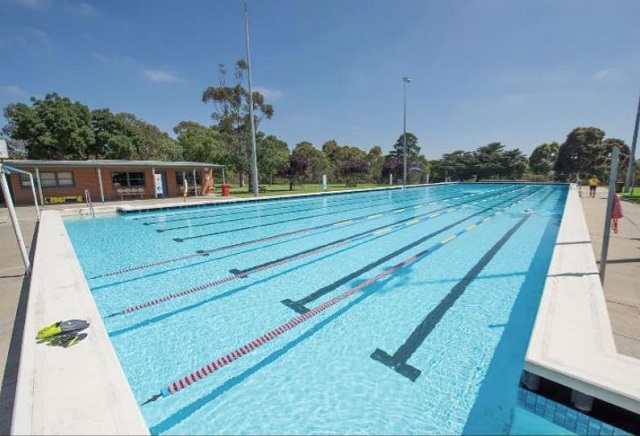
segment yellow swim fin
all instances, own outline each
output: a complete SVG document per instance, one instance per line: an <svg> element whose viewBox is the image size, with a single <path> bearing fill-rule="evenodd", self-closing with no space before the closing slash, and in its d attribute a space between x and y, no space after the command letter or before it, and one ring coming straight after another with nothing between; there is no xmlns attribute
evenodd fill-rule
<svg viewBox="0 0 640 436"><path fill-rule="evenodd" d="M56 335L61 333L63 331L60 327L61 322L58 322L51 325L45 327L39 330L37 334L37 339L45 339Z"/></svg>

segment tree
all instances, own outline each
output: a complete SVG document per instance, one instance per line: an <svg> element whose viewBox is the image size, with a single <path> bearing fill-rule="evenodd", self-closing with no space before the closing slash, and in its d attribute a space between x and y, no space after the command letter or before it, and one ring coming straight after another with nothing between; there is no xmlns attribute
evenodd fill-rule
<svg viewBox="0 0 640 436"><path fill-rule="evenodd" d="M622 180L626 179L626 170L629 163L629 159L631 152L630 148L623 140L615 138L608 138L603 141L603 146L605 151L606 157L603 167L599 172L601 174L609 174L611 161L611 156L613 145L619 148L619 162L617 170L618 178Z"/></svg>
<svg viewBox="0 0 640 436"><path fill-rule="evenodd" d="M235 63L234 77L236 82L234 86L226 86L227 69L223 63L219 65L219 77L220 87L209 87L203 92L202 99L204 103L213 102L215 109L211 116L218 124L218 129L223 136L223 140L232 165L238 174L240 186L244 186L244 175L250 171L251 141L250 137L251 127L249 100L249 92L242 86L244 73L249 69L246 61L240 60ZM270 119L274 113L273 107L265 102L264 96L258 92L253 92L253 111L256 131L261 120L265 118Z"/></svg>
<svg viewBox="0 0 640 436"><path fill-rule="evenodd" d="M502 154L505 146L498 142L494 142L480 147L475 151L477 163L476 170L479 179L491 179L495 177L500 179L504 169L502 159Z"/></svg>
<svg viewBox="0 0 640 436"><path fill-rule="evenodd" d="M605 134L604 131L594 127L578 127L569 133L564 143L560 146L555 166L556 176L565 179L572 174L577 173L586 173L597 174L602 167L606 159L604 147L602 143Z"/></svg>
<svg viewBox="0 0 640 436"><path fill-rule="evenodd" d="M384 158L382 150L380 146L373 146L367 154L367 160L369 164L369 176L370 181L380 181L382 174L384 166Z"/></svg>
<svg viewBox="0 0 640 436"><path fill-rule="evenodd" d="M118 113L116 116L132 127L139 138L139 143L137 147L137 151L132 158L143 160L176 161L183 160L183 153L180 144L166 133L162 131L156 126L140 119L134 115L129 113Z"/></svg>
<svg viewBox="0 0 640 436"><path fill-rule="evenodd" d="M362 176L367 174L369 170L369 163L364 159L351 159L344 162L341 167L340 170L343 176L346 180L346 185L349 187L356 187L358 182L358 178Z"/></svg>
<svg viewBox="0 0 640 436"><path fill-rule="evenodd" d="M438 181L445 181L449 180L460 181L475 179L477 175L477 170L478 164L477 157L475 152L470 152L458 150L451 153L444 154L440 160L432 163L434 171L433 180Z"/></svg>
<svg viewBox="0 0 640 436"><path fill-rule="evenodd" d="M418 144L418 139L413 133L407 132L406 137L407 161L417 158L420 153L421 148ZM404 134L400 135L393 147L393 149L390 153L391 156L398 157L403 159L404 153Z"/></svg>
<svg viewBox="0 0 640 436"><path fill-rule="evenodd" d="M521 179L523 174L526 172L529 166L527 157L517 148L513 150L504 151L501 158L503 168L505 169L504 176L514 180Z"/></svg>
<svg viewBox="0 0 640 436"><path fill-rule="evenodd" d="M300 154L293 152L289 157L288 165L281 166L278 172L279 176L289 179L290 185L290 191L293 191L293 187L296 181L300 182L299 181L300 177L304 176L308 165L308 161L306 157Z"/></svg>
<svg viewBox="0 0 640 436"><path fill-rule="evenodd" d="M554 167L560 146L556 141L551 143L544 143L536 147L529 158L529 166L533 174L547 176Z"/></svg>
<svg viewBox="0 0 640 436"><path fill-rule="evenodd" d="M195 122L187 121L183 121L174 127L174 131L177 135L177 142L182 150L184 159L188 161L214 163L225 163L229 160L222 142L222 136L219 132L216 126L207 127Z"/></svg>
<svg viewBox="0 0 640 436"><path fill-rule="evenodd" d="M30 159L70 160L77 159L83 160L89 157L89 150L93 147L95 140L92 128L91 115L89 108L78 102L72 103L68 98L62 97L55 93L48 93L42 101L35 97L31 97L31 106L23 103L9 104L4 110L4 116L9 122L3 129L4 134L15 140L22 140L26 142L27 154Z"/></svg>
<svg viewBox="0 0 640 436"><path fill-rule="evenodd" d="M289 160L289 148L286 142L282 141L272 134L265 137L264 133L258 132L257 160L258 162L259 174L263 177L267 177L269 181L269 185L273 183L273 176L278 175L278 169L284 166L286 166Z"/></svg>
<svg viewBox="0 0 640 436"><path fill-rule="evenodd" d="M93 144L87 148L87 154L96 159L132 159L137 153L142 140L134 127L129 124L122 118L115 115L108 109L98 109L91 112L91 123L93 130L95 140Z"/></svg>
<svg viewBox="0 0 640 436"><path fill-rule="evenodd" d="M326 155L320 150L316 148L310 143L306 141L298 143L292 152L304 156L307 160L307 170L305 174L308 178L308 180L319 183L321 179L321 176L331 170L331 165Z"/></svg>

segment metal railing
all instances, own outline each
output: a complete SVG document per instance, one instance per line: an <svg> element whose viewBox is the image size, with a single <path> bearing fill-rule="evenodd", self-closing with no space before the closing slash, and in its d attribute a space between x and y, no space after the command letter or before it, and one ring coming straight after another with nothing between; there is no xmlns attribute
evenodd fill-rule
<svg viewBox="0 0 640 436"><path fill-rule="evenodd" d="M30 183L32 190L37 217L37 221L40 221L40 211L37 198L33 176L31 173L11 167L1 162L0 163L0 183L9 214L21 253L25 267L25 274L29 275L31 271L31 266L29 257L16 214L11 191L9 188L7 180L7 174L17 173L29 176Z"/></svg>
<svg viewBox="0 0 640 436"><path fill-rule="evenodd" d="M85 189L85 198L88 209L89 214L90 216L95 218L95 212L90 193L88 189Z"/></svg>

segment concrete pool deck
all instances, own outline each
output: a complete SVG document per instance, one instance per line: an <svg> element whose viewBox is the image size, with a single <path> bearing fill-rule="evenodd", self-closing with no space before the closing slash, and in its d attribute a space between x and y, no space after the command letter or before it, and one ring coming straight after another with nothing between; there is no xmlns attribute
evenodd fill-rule
<svg viewBox="0 0 640 436"><path fill-rule="evenodd" d="M626 219L621 219L619 235L613 235L608 258L616 261L608 266L604 295L597 278L597 269L591 243L601 237L604 215L604 192L596 199L582 198L582 208L576 191L571 192L563 225L565 231L559 237L554 257L558 256L559 264L552 267L548 283L555 291L545 294L529 349L527 369L543 368L539 372L554 371L564 377L564 381L580 385L572 387L608 401L602 394L614 389L613 401L631 401L629 408L638 403L638 388L640 361L616 354L615 347L617 343L620 351L639 357L640 323L628 313L638 315L637 307L640 291L640 278L634 275L640 238L640 206L623 203ZM147 428L139 429L140 414L125 383L124 392L108 390L124 388L120 387L107 388L99 395L101 399L84 399L75 392L64 396L67 401L59 404L44 404L44 394L32 392L25 408L25 394L19 394L14 408L12 393L16 391L18 357L23 353L21 374L38 363L34 352L50 353L44 358L56 365L58 357L71 357L69 353L93 351L107 360L111 360L110 352L91 342L89 338L79 346L67 350L31 345L32 351L27 350L34 329L49 321L43 318L39 324L36 319L24 321L25 297L29 292L22 279L22 264L5 209L0 209L0 241L2 245L0 277L0 302L3 317L0 326L0 366L3 370L3 382L0 394L0 433L115 433L133 433L148 432ZM30 241L35 221L33 208L23 207L18 210L26 241ZM586 326L573 322L556 324L560 310L576 317L580 314L593 317L593 321L577 320ZM90 332L90 336L106 336L100 319L91 318L96 328ZM113 423L113 416L120 418L122 404L128 404L122 424ZM43 383L42 376L48 373L41 368L40 374L30 376L33 383ZM614 364L625 369L627 376L611 374ZM49 389L59 387L61 381L47 376ZM82 288L86 283L69 282L69 278L62 277L67 286ZM595 330L595 341L585 341L586 331ZM55 411L56 407L71 407L75 414ZM54 219L50 230L54 235L61 232ZM66 386L78 387L77 378L71 377ZM34 278L31 292L38 293L40 285ZM41 244L47 239L44 225L40 230ZM104 212L114 211L118 204L110 202ZM96 313L74 314L74 317L90 318ZM564 328L562 335L548 336L559 327ZM575 294L561 291L577 285ZM78 265L75 255L65 263ZM118 405L122 398L114 397L114 392L120 392L125 401ZM92 427L77 427L85 419ZM98 413L88 411L90 405L97 406ZM616 305L622 305L633 309L620 311ZM45 210L70 208L46 206ZM574 363L571 354L582 357ZM17 421L11 429L12 414ZM115 370L115 379L124 377ZM57 397L48 393L48 402ZM625 274L624 280L615 279L621 274ZM39 315L54 316L49 311ZM90 390L80 385L80 392ZM594 392L589 391L584 385L593 387ZM556 344L559 336L565 342ZM93 303L85 301L90 310ZM74 266L70 266L76 273L80 271ZM24 358L28 352L34 356ZM609 303L609 315L605 305ZM585 288L589 292L578 292ZM602 218L597 217L600 209ZM565 300L572 295L568 304ZM546 310L547 317L541 317ZM100 409L105 405L109 410Z"/></svg>

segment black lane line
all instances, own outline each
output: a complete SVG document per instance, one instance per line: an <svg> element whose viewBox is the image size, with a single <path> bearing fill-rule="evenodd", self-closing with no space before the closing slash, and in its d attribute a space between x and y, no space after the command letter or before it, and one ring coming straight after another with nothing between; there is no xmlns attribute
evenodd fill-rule
<svg viewBox="0 0 640 436"><path fill-rule="evenodd" d="M359 233L331 242L304 250L300 252L273 260L242 270L235 269L230 271L234 274L244 276L251 273L256 272L274 265L289 261L299 257L303 257L308 254L317 252L334 246L338 246L345 243L351 243L368 236L373 236L375 232L384 229L397 226L417 218L427 216L438 211L432 211L426 213L413 216L397 221L394 223L385 225ZM450 209L457 206L451 205L440 210Z"/></svg>
<svg viewBox="0 0 640 436"><path fill-rule="evenodd" d="M338 195L324 196L316 196L305 198L289 199L283 198L288 204L284 206L269 206L269 210L299 207L305 204L312 204L317 201L326 200L331 202L330 206L347 203L353 201L353 199L343 197L348 193L338 193ZM249 203L241 204L236 203L229 205L216 206L222 211L224 216L236 213L255 211L257 207L265 204L262 202L253 202ZM207 205L194 210L172 213L166 213L162 215L144 216L129 218L132 220L144 220L157 219L162 220L155 223L148 224L159 224L163 222L162 219L168 217L178 217L198 213L211 205ZM375 196L375 198L387 196L395 193L397 198L404 194L401 190L386 190L379 192L367 192ZM435 192L445 190L445 185L439 185L435 186L429 186L426 190ZM462 192L467 188L461 185L455 187L455 192ZM355 192L354 195L360 196L366 192ZM180 218L183 219L191 219L191 217Z"/></svg>
<svg viewBox="0 0 640 436"><path fill-rule="evenodd" d="M346 199L343 201L333 202L330 204L318 206L314 204L308 204L312 207L306 208L307 204L299 203L292 205L268 208L269 211L289 209L297 209L298 212L324 208L329 207L336 207L347 206L353 204L362 203L363 201L372 202L389 201L389 198L377 196L369 200L360 198L356 199ZM198 219L210 219L224 217L240 213L255 212L259 212L264 211L254 208L249 209L229 211L229 213L219 214L212 214L164 220L155 222L144 222L143 225L153 225L164 224L173 222L186 221ZM287 211L268 215L250 216L245 215L245 219L254 219L291 213L291 211ZM424 192L412 193L411 198L403 197L397 199L401 201L408 201L415 198L416 199L424 196ZM165 231L176 229L187 228L183 226L167 229ZM235 220L228 221L218 221L218 223L225 222L230 222Z"/></svg>
<svg viewBox="0 0 640 436"><path fill-rule="evenodd" d="M143 309L167 302L174 299L183 297L223 284L240 279L244 278L251 274L279 266L286 263L313 255L329 249L343 246L365 238L370 235L375 237L375 231L386 227L383 226L375 230L371 230L352 237L342 239L335 242L311 249L300 252L296 254L263 264L255 266L245 270L236 270L232 271L232 275L228 276L190 288L175 292L132 306L130 306L117 312L112 313L104 317L107 318L129 314ZM488 208L488 210L496 207L496 206ZM516 196L512 198L517 198L520 196ZM408 221L408 219L400 222ZM415 217L409 218L414 219Z"/></svg>
<svg viewBox="0 0 640 436"><path fill-rule="evenodd" d="M146 225L160 224L171 221L169 220L163 221L162 218L171 217L183 217L176 220L184 220L211 217L211 215L206 215L193 217L185 216L186 215L192 215L203 211L199 209L189 211L151 216L147 217L145 216L132 218L132 220L155 219L161 219L157 222L142 223ZM265 204L261 202L254 203L234 204L224 208L222 216L226 216L235 213L240 213L256 211L259 206L263 206ZM314 197L308 197L310 198L289 199L286 205L283 206L267 207L271 210L276 210L293 208L303 206L318 200L322 200L324 198ZM351 199L346 199L347 202L354 201ZM337 202L340 204L344 202Z"/></svg>
<svg viewBox="0 0 640 436"><path fill-rule="evenodd" d="M437 230L393 252L388 254L352 273L324 287L317 290L301 299L297 300L286 299L281 301L284 305L299 313L304 313L309 310L305 305L312 302L363 274L385 262L439 234L444 232L468 220L500 205L519 197L519 196L511 198L459 220L443 228ZM530 195L536 194L533 191Z"/></svg>
<svg viewBox="0 0 640 436"><path fill-rule="evenodd" d="M338 214L344 213L346 211L336 211L327 213L308 216L275 222L271 223L261 224L216 232L193 236L181 238L172 238L176 242L183 242L187 240L190 240L230 233L257 228L261 228L275 225L279 225L285 223L298 221ZM366 207L361 208L351 209L354 210L364 209L368 207ZM503 192L509 191L506 188Z"/></svg>
<svg viewBox="0 0 640 436"><path fill-rule="evenodd" d="M245 246L291 236L294 236L339 225L346 222L343 220L329 223L264 237L212 249L201 249L196 251L196 254L190 254L140 265L136 265L88 277L89 280L122 274L135 271L197 257L204 256ZM474 197L469 200L447 206L448 207L469 203L486 198L491 195L502 195L509 190L499 190L483 194L485 196L475 196L481 194L470 194ZM352 218L346 221L359 221L375 216L381 216L389 213L393 213L400 210L398 208L372 214L367 214ZM426 206L442 202L449 201L448 197L437 200L433 200L426 204ZM446 209L442 208L430 212L433 213ZM416 208L422 205L416 205L411 208ZM457 200L458 197L452 198Z"/></svg>
<svg viewBox="0 0 640 436"><path fill-rule="evenodd" d="M532 215L526 214L478 261L461 281L457 283L441 301L416 328L402 345L391 355L378 348L371 354L371 358L389 367L414 382L421 374L421 370L407 363L407 361L420 346L441 320L447 312L486 266L513 235ZM542 203L556 191L552 191L541 200L536 207Z"/></svg>
<svg viewBox="0 0 640 436"><path fill-rule="evenodd" d="M287 211L283 212L271 213L257 216L243 216L225 220L219 220L211 222L200 223L160 229L156 229L156 232L161 233L177 230L211 226L234 222L260 219L277 216L287 215L292 213L292 211ZM353 207L343 210L338 211L340 212L349 212L355 210L365 209L377 206L370 203L380 200L389 201L386 199L377 199L379 200L367 201L368 202L359 201L344 205L333 205L332 208L353 206L352 204L366 203L366 206L354 208ZM319 209L327 209L327 206L320 206L306 209L300 209L293 212L294 213L306 212ZM411 202L421 198L423 196L416 196L414 197L401 199L397 203ZM210 216L207 218L217 218L214 216Z"/></svg>
<svg viewBox="0 0 640 436"><path fill-rule="evenodd" d="M254 220L303 212L306 213L313 210L327 209L326 205L307 209L300 209L295 211L291 211L272 213L256 216L243 216L225 220L214 221L198 224L192 224L181 226L171 227L164 229L155 229L159 233L170 232L175 230L194 229L198 227L206 227L235 222L240 221ZM350 212L356 210L367 209L378 206L370 204L376 201L357 201L352 204L366 204L366 206L356 207L352 207L348 204L335 205L331 206L332 209L339 207L345 208L330 214ZM421 200L422 195L400 199L394 202L394 206L398 206L403 203L408 203L414 201ZM313 218L328 215L326 214L306 216L303 218ZM387 202L389 201L386 199L379 199ZM281 222L289 222L287 221L278 221ZM213 218L217 217L209 217Z"/></svg>

